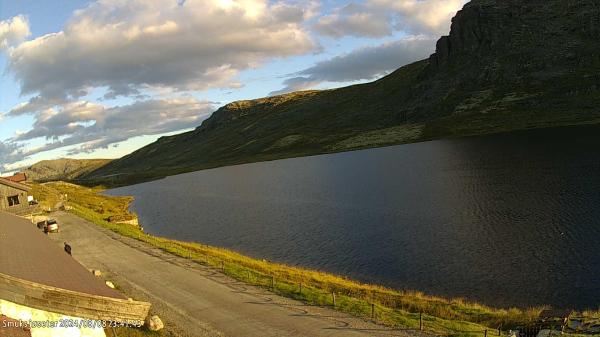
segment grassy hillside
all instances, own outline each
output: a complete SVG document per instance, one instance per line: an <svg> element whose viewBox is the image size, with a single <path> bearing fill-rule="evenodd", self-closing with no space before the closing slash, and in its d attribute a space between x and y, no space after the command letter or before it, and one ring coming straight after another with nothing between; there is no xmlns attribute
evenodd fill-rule
<svg viewBox="0 0 600 337"><path fill-rule="evenodd" d="M66 181L73 180L85 174L95 170L105 165L111 161L107 159L94 159L86 160L68 159L64 158L62 159L41 161L35 164L23 171L27 176L28 180L42 182L47 181L64 180Z"/></svg>
<svg viewBox="0 0 600 337"><path fill-rule="evenodd" d="M83 183L125 184L188 171L233 164L397 144L443 138L526 129L600 122L600 18L600 4L595 0L566 1L562 0L472 0L453 19L450 35L438 40L435 54L429 58L406 66L375 82L332 90L299 92L273 97L231 103L219 109L196 130L179 135L161 138L156 142L84 176Z"/></svg>

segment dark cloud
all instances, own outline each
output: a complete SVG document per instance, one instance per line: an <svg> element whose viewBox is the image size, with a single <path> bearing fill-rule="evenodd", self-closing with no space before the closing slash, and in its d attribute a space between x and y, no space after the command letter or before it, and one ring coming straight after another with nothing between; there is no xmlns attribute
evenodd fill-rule
<svg viewBox="0 0 600 337"><path fill-rule="evenodd" d="M11 141L0 141L0 168L3 170L9 170L7 166L13 163L17 162L25 158L25 156L20 145Z"/></svg>
<svg viewBox="0 0 600 337"><path fill-rule="evenodd" d="M73 154L83 152L88 152L115 144L137 136L150 135L156 135L195 127L214 110L213 102L201 101L194 98L179 98L177 99L149 100L126 105L108 108L95 103L83 102L73 102L57 107L48 109L37 114L33 128L27 132L18 135L11 141L16 142L24 142L41 137L51 141L42 146L24 153L28 156L38 153L73 145L79 145L69 151Z"/></svg>

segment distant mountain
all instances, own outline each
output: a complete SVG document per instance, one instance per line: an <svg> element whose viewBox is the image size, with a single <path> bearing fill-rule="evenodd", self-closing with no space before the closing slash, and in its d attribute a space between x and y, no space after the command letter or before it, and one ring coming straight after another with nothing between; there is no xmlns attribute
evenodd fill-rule
<svg viewBox="0 0 600 337"><path fill-rule="evenodd" d="M112 161L107 159L94 159L88 160L66 159L62 159L41 161L22 171L26 174L29 181L36 181L41 182L61 180L66 181L74 180L83 175L99 168Z"/></svg>
<svg viewBox="0 0 600 337"><path fill-rule="evenodd" d="M600 122L600 3L596 0L474 0L463 7L453 20L450 34L437 41L436 52L430 58L405 66L375 82L332 90L299 92L273 97L231 103L219 109L196 130L175 136L164 137L149 145L84 176L90 182L125 184L183 172L232 164L325 153L435 139L524 129Z"/></svg>

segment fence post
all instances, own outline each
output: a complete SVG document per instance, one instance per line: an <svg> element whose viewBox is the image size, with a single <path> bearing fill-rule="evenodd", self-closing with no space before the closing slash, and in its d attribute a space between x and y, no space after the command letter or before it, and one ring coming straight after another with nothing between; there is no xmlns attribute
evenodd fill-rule
<svg viewBox="0 0 600 337"><path fill-rule="evenodd" d="M420 312L419 315L419 330L423 330L422 314L422 312Z"/></svg>
<svg viewBox="0 0 600 337"><path fill-rule="evenodd" d="M484 329L484 337L487 337L487 330L488 332L487 328L485 331Z"/></svg>
<svg viewBox="0 0 600 337"><path fill-rule="evenodd" d="M273 275L271 277L271 289L274 290L275 286L275 279Z"/></svg>
<svg viewBox="0 0 600 337"><path fill-rule="evenodd" d="M225 262L221 261L221 269L223 273L225 270L224 263Z"/></svg>
<svg viewBox="0 0 600 337"><path fill-rule="evenodd" d="M336 306L336 296L334 291L332 291L332 294L333 308L337 307Z"/></svg>
<svg viewBox="0 0 600 337"><path fill-rule="evenodd" d="M302 295L302 282L300 282L299 285L299 294Z"/></svg>
<svg viewBox="0 0 600 337"><path fill-rule="evenodd" d="M371 303L371 318L374 319L375 317L375 304L373 303Z"/></svg>

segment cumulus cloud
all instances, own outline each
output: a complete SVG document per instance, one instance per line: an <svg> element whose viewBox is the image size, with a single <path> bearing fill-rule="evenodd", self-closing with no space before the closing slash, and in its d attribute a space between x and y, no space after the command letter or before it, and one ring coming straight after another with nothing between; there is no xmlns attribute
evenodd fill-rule
<svg viewBox="0 0 600 337"><path fill-rule="evenodd" d="M50 142L22 154L26 156L68 146L78 145L71 150L70 154L88 152L113 145L131 138L144 135L155 135L195 127L215 109L212 102L202 101L195 98L187 97L183 98L139 101L128 105L108 107L95 103L84 101L70 102L38 112L32 129L17 135L10 140L12 144L21 143L38 138L44 138Z"/></svg>
<svg viewBox="0 0 600 337"><path fill-rule="evenodd" d="M425 35L437 36L448 33L451 19L466 1L462 0L366 0L362 3L354 2L334 10L331 14L321 17L315 25L315 29L321 34L336 37L348 36L369 37L380 37L388 35L395 31L402 31L416 35Z"/></svg>
<svg viewBox="0 0 600 337"><path fill-rule="evenodd" d="M0 21L0 52L7 51L10 47L15 45L22 41L32 33L30 33L29 24L27 18L21 15L19 15L7 20Z"/></svg>
<svg viewBox="0 0 600 337"><path fill-rule="evenodd" d="M285 88L279 91L272 92L271 95L306 89L323 82L349 82L361 80L371 80L385 75L402 66L424 58L431 54L435 48L435 39L418 36L411 37L377 46L358 49L350 53L320 62L313 66L297 73L291 74L292 77L284 81Z"/></svg>
<svg viewBox="0 0 600 337"><path fill-rule="evenodd" d="M93 88L107 88L107 99L122 95L139 95L142 90L150 88L168 88L184 91L221 87L240 86L231 80L239 71L254 67L269 58L303 54L315 49L315 44L301 24L311 12L310 6L293 5L265 0L188 0L184 2L173 0L100 0L75 13L62 31L44 36L22 43L10 52L8 69L20 83L22 94L38 94L45 99L78 98L87 95Z"/></svg>

